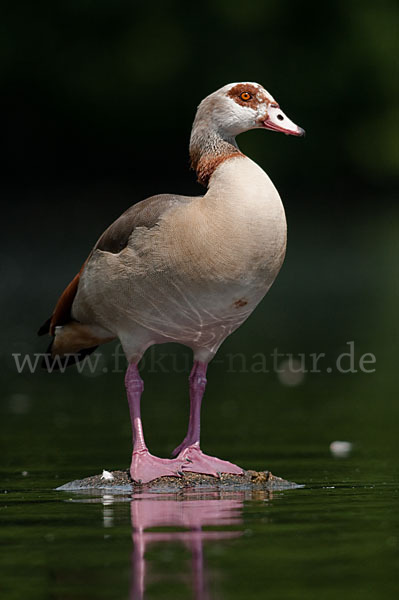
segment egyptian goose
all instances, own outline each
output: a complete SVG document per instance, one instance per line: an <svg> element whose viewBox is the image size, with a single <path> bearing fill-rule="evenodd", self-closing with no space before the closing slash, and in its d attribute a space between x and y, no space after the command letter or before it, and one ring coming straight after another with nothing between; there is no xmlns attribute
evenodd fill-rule
<svg viewBox="0 0 399 600"><path fill-rule="evenodd" d="M222 472L242 474L241 468L229 462L204 454L200 448L200 408L206 384L207 366L224 340L245 321L268 291L280 270L286 250L286 220L279 194L266 173L255 163L240 152L235 139L238 134L253 129L268 129L298 136L304 136L304 130L296 125L284 114L275 100L261 85L254 83L233 83L225 86L205 98L198 107L191 134L190 149L191 166L207 190L204 196L193 197L164 194L148 198L129 208L101 236L80 271L62 294L51 317L39 330L39 334L50 333L53 337L49 351L54 359L73 353L75 362L102 343L119 338L129 363L125 378L133 432L133 450L130 471L133 480L147 482L161 476L177 476L185 471L218 475ZM161 459L150 454L145 443L140 413L140 400L144 385L138 370L138 364L147 348L154 344L174 341L192 348L194 361L189 379L190 399L190 414L187 434L170 459Z"/></svg>

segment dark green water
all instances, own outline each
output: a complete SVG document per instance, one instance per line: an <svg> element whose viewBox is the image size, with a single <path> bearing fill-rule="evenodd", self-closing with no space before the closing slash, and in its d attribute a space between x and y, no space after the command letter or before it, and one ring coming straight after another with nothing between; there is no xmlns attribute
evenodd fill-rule
<svg viewBox="0 0 399 600"><path fill-rule="evenodd" d="M64 275L56 267L57 258L48 253L21 266L15 256L8 265L9 283L1 300L3 318L0 424L1 437L0 556L0 597L5 600L56 599L138 598L145 588L145 598L249 599L266 597L283 599L324 598L396 598L398 565L398 433L399 411L395 380L397 366L393 342L397 303L393 282L397 236L393 227L395 214L377 218L370 213L343 223L338 211L323 230L319 224L326 220L289 219L292 231L286 263L274 288L250 320L224 344L215 362L210 366L204 406L202 444L205 451L253 469L267 469L284 478L305 485L300 489L268 494L215 493L125 498L79 495L54 491L55 486L106 470L128 467L131 448L129 414L123 386L123 360L116 366L113 347L106 349L94 375L29 373L18 374L11 353L44 352L44 341L35 339L35 329L44 318ZM184 436L187 421L187 380L189 356L172 346L149 357L144 368L143 421L148 444L153 453L166 457ZM305 355L306 373L286 379L287 354ZM334 458L328 447L333 440L349 440L354 446L347 458ZM368 373L360 369L361 357L370 352L376 358ZM348 355L341 360L344 372L337 370L337 358L350 348L353 341L353 366ZM311 354L326 353L317 370L311 370ZM281 354L276 373L271 355L276 347ZM43 272L54 272L57 284L45 278ZM29 277L41 283L26 289ZM21 310L27 297L32 311Z"/></svg>

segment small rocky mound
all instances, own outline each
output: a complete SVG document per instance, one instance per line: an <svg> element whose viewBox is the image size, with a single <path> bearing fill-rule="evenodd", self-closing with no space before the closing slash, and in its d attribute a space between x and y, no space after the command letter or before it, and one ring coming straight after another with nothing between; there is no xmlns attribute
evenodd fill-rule
<svg viewBox="0 0 399 600"><path fill-rule="evenodd" d="M258 472L253 470L244 471L244 475L222 473L220 478L209 475L188 472L179 477L168 476L158 478L146 484L141 484L132 480L128 470L117 470L109 473L105 476L100 474L67 483L56 489L62 491L97 490L105 490L111 493L147 491L160 492L166 492L184 489L214 489L237 490L282 490L300 487L296 484L285 480L274 475L269 471L262 471Z"/></svg>

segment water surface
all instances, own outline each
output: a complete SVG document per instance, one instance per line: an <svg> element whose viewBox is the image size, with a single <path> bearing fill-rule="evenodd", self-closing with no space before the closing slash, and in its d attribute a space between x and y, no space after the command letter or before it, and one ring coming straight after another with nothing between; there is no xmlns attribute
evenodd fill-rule
<svg viewBox="0 0 399 600"><path fill-rule="evenodd" d="M1 580L2 598L213 598L334 598L338 596L366 598L393 597L398 563L398 484L384 461L370 462L370 458L360 453L339 462L321 450L307 457L307 476L302 465L301 489L275 492L224 492L191 490L177 494L137 494L132 497L101 493L93 494L56 492L51 489L52 473L43 471L25 474L8 472L0 513L2 535ZM290 462L294 472L296 459L292 456Z"/></svg>

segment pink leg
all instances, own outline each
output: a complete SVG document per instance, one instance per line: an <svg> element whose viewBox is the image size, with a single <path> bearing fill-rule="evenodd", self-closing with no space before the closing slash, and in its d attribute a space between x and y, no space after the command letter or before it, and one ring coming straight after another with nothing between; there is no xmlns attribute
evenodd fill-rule
<svg viewBox="0 0 399 600"><path fill-rule="evenodd" d="M172 452L172 456L176 456L183 450L190 446L195 444L199 446L200 442L200 416L202 400L204 394L207 381L206 376L207 364L195 361L189 377L190 399L190 412L188 430L183 442Z"/></svg>
<svg viewBox="0 0 399 600"><path fill-rule="evenodd" d="M188 431L182 443L173 451L172 456L178 455L178 459L184 461L180 470L220 476L222 472L227 473L242 474L243 470L239 467L227 461L221 460L215 457L208 456L201 451L200 446L200 415L202 400L207 382L206 377L207 364L195 361L189 378L190 390L190 413Z"/></svg>
<svg viewBox="0 0 399 600"><path fill-rule="evenodd" d="M139 482L145 483L162 476L178 476L181 469L182 463L181 459L162 459L151 455L148 450L144 438L141 418L140 405L141 396L144 386L136 364L132 363L128 367L125 378L125 382L129 405L132 426L133 438L133 451L130 472L132 479Z"/></svg>

